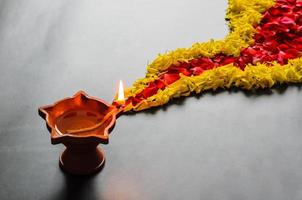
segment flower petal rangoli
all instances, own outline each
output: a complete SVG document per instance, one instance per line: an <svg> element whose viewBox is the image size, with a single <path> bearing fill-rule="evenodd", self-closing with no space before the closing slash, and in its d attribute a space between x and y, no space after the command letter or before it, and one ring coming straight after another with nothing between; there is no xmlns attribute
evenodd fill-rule
<svg viewBox="0 0 302 200"><path fill-rule="evenodd" d="M163 55L159 55L148 67L146 77L138 80L126 92L127 99L125 111L133 110L137 111L165 104L170 100L182 96L187 96L193 93L199 93L203 91L220 88L229 88L234 86L246 89L269 88L278 83L302 83L302 0L229 0L229 5L226 18L229 22L230 34L223 40L206 42L193 44L191 48L181 48Z"/></svg>

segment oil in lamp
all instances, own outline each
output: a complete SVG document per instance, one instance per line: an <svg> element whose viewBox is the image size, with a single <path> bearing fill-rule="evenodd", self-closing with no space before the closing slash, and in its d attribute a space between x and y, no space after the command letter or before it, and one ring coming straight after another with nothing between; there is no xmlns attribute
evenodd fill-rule
<svg viewBox="0 0 302 200"><path fill-rule="evenodd" d="M89 96L83 91L77 92L74 96L60 100L51 105L40 107L38 110L40 115L46 122L47 128L51 136L51 144L59 144L61 143L67 147L60 156L59 163L63 170L70 173L80 175L85 175L94 173L100 170L103 166L105 162L105 156L103 150L97 146L101 143L106 145L109 141L109 135L115 124L117 117L122 111L125 103L123 85L121 80L120 82L117 100L110 104L101 99Z"/></svg>

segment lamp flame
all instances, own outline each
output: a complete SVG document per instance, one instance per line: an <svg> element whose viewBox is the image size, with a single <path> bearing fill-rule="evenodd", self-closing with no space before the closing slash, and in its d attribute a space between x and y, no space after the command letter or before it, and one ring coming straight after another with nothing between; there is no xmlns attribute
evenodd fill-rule
<svg viewBox="0 0 302 200"><path fill-rule="evenodd" d="M118 93L117 102L121 105L125 104L125 103L124 88L122 80L120 80L119 83Z"/></svg>

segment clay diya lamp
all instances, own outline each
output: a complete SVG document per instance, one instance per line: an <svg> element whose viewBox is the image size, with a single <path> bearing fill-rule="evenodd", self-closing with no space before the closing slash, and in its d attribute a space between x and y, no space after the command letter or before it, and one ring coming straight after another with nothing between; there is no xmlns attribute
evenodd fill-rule
<svg viewBox="0 0 302 200"><path fill-rule="evenodd" d="M51 105L45 106L39 108L39 115L46 120L46 124L51 136L51 144L59 144L61 143L67 147L61 155L59 161L61 168L65 171L73 174L84 175L95 173L103 167L105 160L105 156L103 150L97 146L101 143L106 144L109 142L109 132L113 129L117 116L123 108L116 105L118 104L111 105L100 99L88 96L85 92L81 91L70 98L63 99Z"/></svg>

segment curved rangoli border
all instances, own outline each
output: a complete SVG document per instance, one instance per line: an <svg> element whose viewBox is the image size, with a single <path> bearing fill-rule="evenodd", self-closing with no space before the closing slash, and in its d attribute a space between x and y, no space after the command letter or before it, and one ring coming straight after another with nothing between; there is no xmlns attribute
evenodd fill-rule
<svg viewBox="0 0 302 200"><path fill-rule="evenodd" d="M272 60L270 62L248 63L243 67L238 67L238 63L233 62L233 58L242 54L242 50L253 44L255 35L258 31L256 26L264 19L263 13L269 9L273 9L273 6L296 2L296 0L229 0L226 18L229 22L230 33L222 40L215 41L213 40L203 43L195 43L189 48L180 48L170 52L158 56L152 63L148 65L146 77L135 82L132 87L126 90L127 103L124 112L132 110L137 111L166 104L170 99L189 95L193 92L198 93L207 90L220 88L241 87L245 89L260 88L269 88L278 83L298 83L302 81L302 59L298 57L294 59L289 58L285 63ZM157 85L157 89L154 94L142 95L151 84L162 76L172 66L178 66L190 62L195 59L200 59L201 57L210 58L220 54L224 54L224 58L231 59L231 62L224 62L220 65L204 71L197 75L186 75L180 72L178 79L162 87ZM137 96L142 97L137 101L133 101Z"/></svg>

